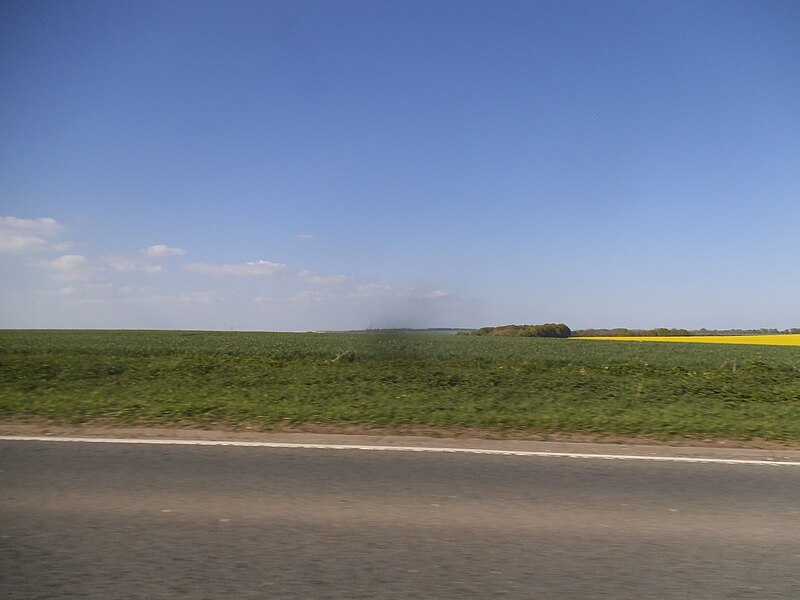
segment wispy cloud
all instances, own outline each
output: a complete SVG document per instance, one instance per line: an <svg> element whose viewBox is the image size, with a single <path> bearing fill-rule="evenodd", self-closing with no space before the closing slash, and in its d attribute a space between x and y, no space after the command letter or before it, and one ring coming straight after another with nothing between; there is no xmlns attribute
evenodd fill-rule
<svg viewBox="0 0 800 600"><path fill-rule="evenodd" d="M351 279L349 276L340 274L319 274L309 270L303 270L298 273L297 276L302 282L318 285L333 285L342 283Z"/></svg>
<svg viewBox="0 0 800 600"><path fill-rule="evenodd" d="M135 295L125 294L124 289L117 288L114 295L91 295L75 298L73 302L86 305L139 305L158 306L198 304L211 304L224 301L224 298L215 292L206 291L184 292L165 294ZM73 294L76 292L65 292L65 294Z"/></svg>
<svg viewBox="0 0 800 600"><path fill-rule="evenodd" d="M424 291L409 285L397 284L384 281L380 282L372 282L354 286L350 285L342 287L327 287L323 289L305 289L297 291L286 299L293 303L314 303L326 301L343 302L376 301L380 302L407 301L438 301L450 297L450 293L443 290ZM279 298L272 296L255 298L256 302L268 302L273 303L280 302Z"/></svg>
<svg viewBox="0 0 800 600"><path fill-rule="evenodd" d="M400 285L387 282L372 282L360 285L356 288L352 295L355 297L371 297L380 296L411 299L434 300L438 300L450 297L450 293L444 290L433 290L429 291L421 290L414 286L408 285Z"/></svg>
<svg viewBox="0 0 800 600"><path fill-rule="evenodd" d="M136 258L128 258L116 256L110 256L105 259L108 264L117 271L122 272L141 271L151 273L158 273L163 271L163 267L160 265L153 265Z"/></svg>
<svg viewBox="0 0 800 600"><path fill-rule="evenodd" d="M264 260L235 264L219 264L200 262L187 263L183 268L186 271L215 276L267 276L276 274L286 269L285 263L276 263Z"/></svg>
<svg viewBox="0 0 800 600"><path fill-rule="evenodd" d="M419 316L438 314L455 303L440 301L451 296L442 289L419 287L413 283L394 280L363 280L356 275L295 268L289 270L287 264L263 259L238 263L186 260L187 250L165 244L148 245L129 255L113 255L65 250L65 228L53 218L23 219L15 217L0 217L0 253L16 254L20 263L40 272L35 274L16 268L9 271L8 287L27 288L42 305L50 306L54 314L80 315L84 322L103 323L111 314L136 322L150 323L154 315L169 315L163 323L177 323L184 319L208 319L217 326L237 319L251 327L265 318L303 328L306 322L318 328L331 319L339 320L347 327L367 326L372 323L422 322ZM184 271L185 276L168 278L162 275L170 267ZM311 234L300 234L297 239L311 240Z"/></svg>
<svg viewBox="0 0 800 600"><path fill-rule="evenodd" d="M88 294L97 295L107 295L111 293L118 293L121 288L117 288L109 283L84 283L76 282L75 284L54 290L38 290L37 294L45 296L56 296L71 297L84 296Z"/></svg>
<svg viewBox="0 0 800 600"><path fill-rule="evenodd" d="M35 265L50 272L53 279L57 281L66 282L80 282L87 281L103 270L101 267L97 267L91 266L87 257L80 255L73 254L62 256L56 259L40 261Z"/></svg>
<svg viewBox="0 0 800 600"><path fill-rule="evenodd" d="M304 241L308 241L314 239L314 236L310 234L298 234L294 237L299 240Z"/></svg>
<svg viewBox="0 0 800 600"><path fill-rule="evenodd" d="M421 298L428 299L441 299L449 297L450 293L446 291L442 290L435 290L419 294Z"/></svg>
<svg viewBox="0 0 800 600"><path fill-rule="evenodd" d="M63 226L54 219L49 218L24 219L11 216L0 217L0 227L21 231L34 232L46 236L58 234L63 230Z"/></svg>
<svg viewBox="0 0 800 600"><path fill-rule="evenodd" d="M188 253L186 250L179 248L171 247L161 244L153 245L146 248L141 251L142 256L149 259L153 259L174 256L182 256Z"/></svg>
<svg viewBox="0 0 800 600"><path fill-rule="evenodd" d="M304 303L319 302L328 300L336 296L327 291L313 290L301 290L293 294L289 299L290 302Z"/></svg>
<svg viewBox="0 0 800 600"><path fill-rule="evenodd" d="M0 254L22 254L46 252L63 252L71 245L67 242L56 242L51 239L60 235L65 228L54 219L49 218L23 219L11 216L0 217Z"/></svg>
<svg viewBox="0 0 800 600"><path fill-rule="evenodd" d="M137 256L133 258L117 256L109 256L104 259L115 270L121 272L127 272L138 271L150 273L158 273L163 271L163 267L152 263L157 260L176 256L182 256L186 254L186 250L170 247L162 244L158 244L142 249Z"/></svg>
<svg viewBox="0 0 800 600"><path fill-rule="evenodd" d="M370 282L372 283L363 284L358 286L355 291L355 295L360 296L371 296L389 293L397 290L396 286L386 282Z"/></svg>
<svg viewBox="0 0 800 600"><path fill-rule="evenodd" d="M157 294L153 295L127 298L122 301L131 304L177 304L198 303L205 304L222 301L225 299L215 292L207 291L195 291L170 294Z"/></svg>

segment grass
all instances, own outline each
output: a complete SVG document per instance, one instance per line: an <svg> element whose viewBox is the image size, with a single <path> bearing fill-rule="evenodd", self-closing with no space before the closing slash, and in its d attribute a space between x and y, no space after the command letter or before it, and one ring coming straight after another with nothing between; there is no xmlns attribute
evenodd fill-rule
<svg viewBox="0 0 800 600"><path fill-rule="evenodd" d="M201 332L0 330L0 420L48 419L66 423L106 422L143 425L253 425L265 428L290 424L352 424L396 428L412 426L619 435L746 438L800 441L800 348L738 345L632 343L609 341L435 335L243 333Z"/></svg>

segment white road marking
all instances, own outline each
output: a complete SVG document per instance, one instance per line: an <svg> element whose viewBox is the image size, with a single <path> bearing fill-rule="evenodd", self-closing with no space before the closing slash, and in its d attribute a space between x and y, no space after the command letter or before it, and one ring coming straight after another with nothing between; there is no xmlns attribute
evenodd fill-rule
<svg viewBox="0 0 800 600"><path fill-rule="evenodd" d="M704 457L680 457L637 455L511 450L468 448L346 444L329 444L206 440L192 440L128 438L70 437L46 436L0 436L0 440L9 441L100 443L125 444L167 445L251 447L295 449L346 450L402 452L453 453L488 455L586 459L623 460L744 465L800 466L800 461L788 461L745 459L728 459Z"/></svg>

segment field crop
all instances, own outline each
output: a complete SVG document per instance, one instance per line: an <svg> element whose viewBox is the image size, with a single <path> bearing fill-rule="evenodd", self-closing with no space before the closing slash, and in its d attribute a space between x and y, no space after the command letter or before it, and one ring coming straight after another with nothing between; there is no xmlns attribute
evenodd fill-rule
<svg viewBox="0 0 800 600"><path fill-rule="evenodd" d="M725 335L703 336L682 336L678 337L664 336L635 336L607 337L603 336L582 338L578 337L572 339L628 341L667 342L747 345L800 346L800 334L784 334L782 335Z"/></svg>
<svg viewBox="0 0 800 600"><path fill-rule="evenodd" d="M619 341L431 335L188 332L184 331L0 331L0 420L47 419L64 423L171 424L194 426L252 426L267 429L308 424L376 426L399 430L420 426L446 429L463 428L530 433L574 432L604 435L758 438L800 441L800 348L740 345L631 343Z"/></svg>

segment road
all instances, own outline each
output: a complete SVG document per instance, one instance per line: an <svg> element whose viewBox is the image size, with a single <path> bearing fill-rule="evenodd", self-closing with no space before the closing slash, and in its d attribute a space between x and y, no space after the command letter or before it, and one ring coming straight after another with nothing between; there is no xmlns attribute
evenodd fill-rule
<svg viewBox="0 0 800 600"><path fill-rule="evenodd" d="M671 599L800 598L800 467L678 463L562 458L297 449L0 441L0 598L214 598L325 599L402 598Z"/></svg>

